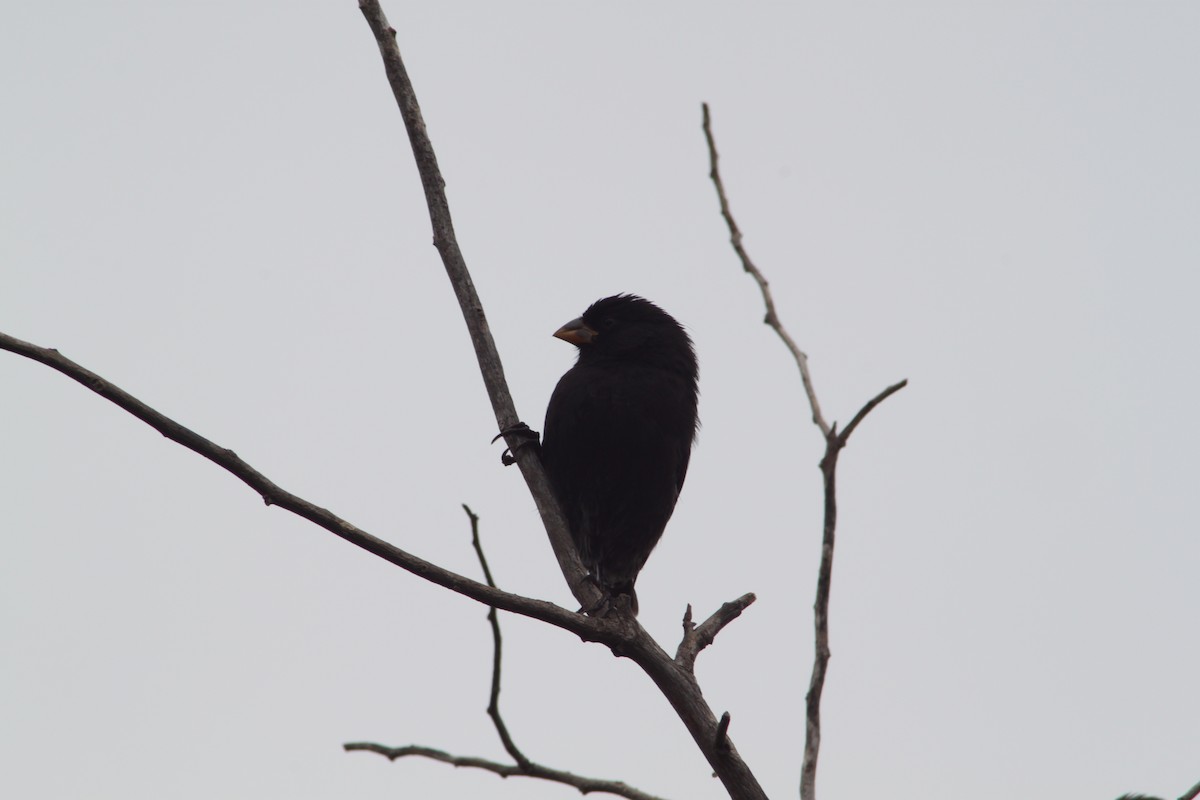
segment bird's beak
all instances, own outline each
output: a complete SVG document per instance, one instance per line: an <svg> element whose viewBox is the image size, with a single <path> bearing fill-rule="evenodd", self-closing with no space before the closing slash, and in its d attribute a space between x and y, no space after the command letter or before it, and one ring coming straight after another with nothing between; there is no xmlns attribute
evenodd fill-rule
<svg viewBox="0 0 1200 800"><path fill-rule="evenodd" d="M592 343L597 335L596 331L587 325L582 318L577 318L564 325L555 332L553 336L577 346L582 346Z"/></svg>

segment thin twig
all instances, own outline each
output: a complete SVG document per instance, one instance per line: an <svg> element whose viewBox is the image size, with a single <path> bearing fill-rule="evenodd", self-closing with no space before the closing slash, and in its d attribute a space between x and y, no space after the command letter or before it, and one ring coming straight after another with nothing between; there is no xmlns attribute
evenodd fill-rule
<svg viewBox="0 0 1200 800"><path fill-rule="evenodd" d="M820 463L824 487L824 519L821 554L814 611L814 661L806 703L806 737L801 771L800 794L802 800L815 800L815 778L821 738L820 705L830 654L828 634L828 611L837 517L836 470L838 455L845 446L850 435L872 409L888 397L906 386L906 380L888 387L866 403L841 433L836 423L829 425L822 416L807 365L807 357L785 331L779 318L765 277L750 259L742 243L743 237L732 215L718 167L719 159L712 130L709 107L706 102L702 107L704 132L710 156L710 176L716 188L721 211L731 234L731 243L746 272L752 276L760 288L766 309L765 322L775 330L791 351L800 370L804 387L812 412L813 421L823 434L826 444L825 453ZM685 620L685 633L689 627Z"/></svg>
<svg viewBox="0 0 1200 800"><path fill-rule="evenodd" d="M870 412L882 402L894 393L907 386L907 378L886 388L864 405L842 432L838 435L844 446L853 431Z"/></svg>
<svg viewBox="0 0 1200 800"><path fill-rule="evenodd" d="M532 770L526 771L515 765L504 764L486 759L468 756L456 756L437 749L419 746L390 747L370 742L356 742L344 744L345 751L367 751L377 753L393 760L408 756L417 756L439 761L458 767L470 767L492 772L502 777L527 777L551 781L574 787L583 794L602 792L634 800L664 800L660 797L644 792L619 781L611 781L587 778L567 772L534 765Z"/></svg>
<svg viewBox="0 0 1200 800"><path fill-rule="evenodd" d="M502 777L525 776L569 785L584 793L603 792L634 800L663 800L621 782L585 777L572 773L547 767L529 760L516 746L499 711L499 701L502 655L502 640L496 607L491 607L488 616L493 635L493 668L488 713L505 749L517 764L504 764L475 756L456 756L438 749L417 745L390 747L374 743L349 743L343 746L346 751L360 750L375 752L394 760L406 756L418 756L458 766L471 767L490 771ZM488 585L496 587L479 535L479 517L464 503L463 508L470 521L473 546Z"/></svg>
<svg viewBox="0 0 1200 800"><path fill-rule="evenodd" d="M527 771L532 767L532 763L515 744L500 713L499 706L502 660L502 638L496 607L490 607L488 616L493 638L493 667L490 694L487 712L505 749L523 771ZM497 588L484 553L479 535L479 517L464 503L463 508L470 520L473 545L488 585Z"/></svg>
<svg viewBox="0 0 1200 800"><path fill-rule="evenodd" d="M709 105L703 102L703 130L707 141L710 160L710 176L716 188L721 212L730 231L732 246L739 258L745 271L751 275L760 288L766 310L764 322L774 330L791 353L798 366L811 409L813 421L824 435L830 434L830 426L822 415L809 370L807 356L799 347L784 327L776 312L775 304L766 278L751 260L742 243L743 236L732 215L718 167L719 158L712 132Z"/></svg>

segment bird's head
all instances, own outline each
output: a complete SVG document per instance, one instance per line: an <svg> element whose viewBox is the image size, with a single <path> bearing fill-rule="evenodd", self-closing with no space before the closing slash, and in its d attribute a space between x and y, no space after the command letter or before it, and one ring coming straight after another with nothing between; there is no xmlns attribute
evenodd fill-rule
<svg viewBox="0 0 1200 800"><path fill-rule="evenodd" d="M578 318L567 323L555 332L554 336L578 346L580 364L595 363L612 360L641 362L683 374L694 382L698 372L696 358L690 337L676 320L652 302L634 295L622 294L597 300Z"/></svg>

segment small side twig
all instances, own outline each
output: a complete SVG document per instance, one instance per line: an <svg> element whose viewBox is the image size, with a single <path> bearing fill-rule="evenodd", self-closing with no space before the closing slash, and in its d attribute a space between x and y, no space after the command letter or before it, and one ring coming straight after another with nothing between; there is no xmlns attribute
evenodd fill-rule
<svg viewBox="0 0 1200 800"><path fill-rule="evenodd" d="M849 437L855 429L869 413L887 398L907 385L907 378L888 387L866 403L852 419L843 432L838 435L842 446L844 447Z"/></svg>
<svg viewBox="0 0 1200 800"><path fill-rule="evenodd" d="M499 709L499 702L502 662L502 637L496 607L489 607L488 618L493 638L493 667L489 701L487 712L505 749L521 769L527 771L533 766L530 761L515 744L507 728ZM498 588L491 573L479 536L479 517L464 502L462 506L470 521L473 547L480 563L487 584L494 588Z"/></svg>
<svg viewBox="0 0 1200 800"><path fill-rule="evenodd" d="M715 746L719 749L728 749L728 731L731 720L731 716L727 710L722 715L719 721L716 733L715 742Z"/></svg>
<svg viewBox="0 0 1200 800"><path fill-rule="evenodd" d="M675 660L680 666L690 672L694 672L694 664L698 654L712 643L717 635L723 628L736 619L756 600L756 594L748 593L732 601L726 602L704 622L697 627L692 620L692 607L688 604L683 621L684 635L677 649Z"/></svg>
<svg viewBox="0 0 1200 800"><path fill-rule="evenodd" d="M851 434L869 413L887 398L907 385L906 379L883 390L863 406L843 431L839 432L836 423L829 424L822 415L804 353L785 330L778 316L767 280L750 259L743 245L743 235L733 218L718 167L719 159L712 130L710 111L706 102L702 107L704 132L710 157L710 176L715 186L722 214L730 231L732 245L745 271L752 276L760 288L766 309L765 322L774 329L790 350L799 368L814 422L825 438L825 452L820 462L824 487L824 517L821 556L814 607L814 660L806 702L806 737L801 771L800 794L802 800L815 800L815 777L821 737L820 706L830 654L828 628L828 611L837 517L836 482L836 466L839 453L846 445Z"/></svg>
<svg viewBox="0 0 1200 800"><path fill-rule="evenodd" d="M346 751L366 751L378 753L392 760L408 756L422 757L461 767L477 768L492 772L502 777L522 776L560 783L574 787L582 793L603 792L634 800L663 800L622 782L584 777L573 773L544 766L529 760L516 745L510 734L499 710L499 702L502 656L502 639L497 610L494 606L489 609L488 618L493 636L493 666L488 713L505 749L516 763L508 764L473 756L457 756L438 749L417 745L393 747L367 742L348 743L343 746ZM479 535L479 517L468 505L462 504L471 526L472 543L488 586L496 587Z"/></svg>

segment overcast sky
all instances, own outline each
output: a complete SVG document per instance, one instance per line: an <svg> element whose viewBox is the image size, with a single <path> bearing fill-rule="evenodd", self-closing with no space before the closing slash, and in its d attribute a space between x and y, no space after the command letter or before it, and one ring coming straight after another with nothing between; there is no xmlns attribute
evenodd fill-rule
<svg viewBox="0 0 1200 800"><path fill-rule="evenodd" d="M700 353L702 430L676 515L639 581L642 622L671 649L687 602L703 615L748 590L760 600L700 657L697 673L716 712L731 711L733 740L772 798L797 795L820 530L819 434L810 422L795 364L765 325L758 291L735 261L709 179L699 104L710 102L730 200L791 332L806 351L827 417L846 422L867 398L903 377L911 384L867 419L842 457L820 797L1110 799L1131 790L1175 798L1200 778L1200 539L1196 522L1200 335L1200 4L1179 3L416 3L386 2L448 183L458 234L496 336L521 416L535 428L574 349L549 335L599 297L625 290L652 298L688 326ZM0 331L59 350L243 458L285 487L423 558L477 577L463 501L478 511L494 573L504 589L572 604L517 470L504 470L468 337L436 253L412 156L370 32L353 2L66 3L8 3L0 14ZM564 787L340 750L346 740L412 743L504 759L486 715L491 643L483 608L419 580L262 501L233 478L52 370L0 352L0 753L0 795L16 798L554 798L575 796ZM678 799L724 796L670 707L633 665L550 627L506 615L504 707L513 736L534 760Z"/></svg>

